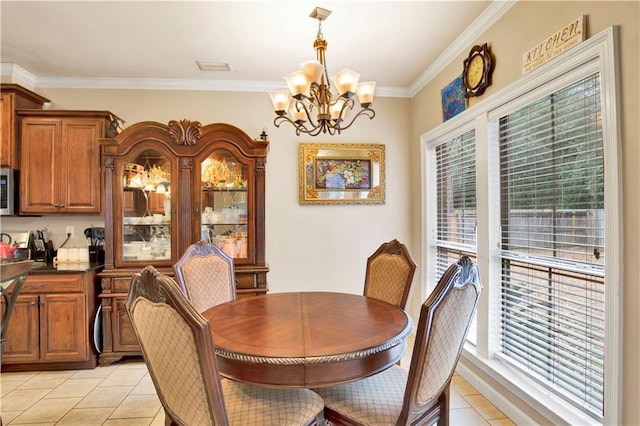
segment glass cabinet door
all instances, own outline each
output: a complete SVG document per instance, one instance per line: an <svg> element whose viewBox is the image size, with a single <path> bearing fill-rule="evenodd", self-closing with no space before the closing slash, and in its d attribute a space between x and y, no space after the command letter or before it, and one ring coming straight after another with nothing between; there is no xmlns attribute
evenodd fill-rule
<svg viewBox="0 0 640 426"><path fill-rule="evenodd" d="M251 182L247 165L238 160L233 154L225 150L216 150L201 162L201 216L200 220L201 228L201 238L216 244L228 255L236 261L248 258L251 252L252 240L251 229L249 225L251 214L248 199Z"/></svg>
<svg viewBox="0 0 640 426"><path fill-rule="evenodd" d="M144 151L131 161L123 164L122 185L123 192L122 213L122 246L121 251L124 261L171 260L171 248L171 163L167 158L157 151L151 149Z"/></svg>

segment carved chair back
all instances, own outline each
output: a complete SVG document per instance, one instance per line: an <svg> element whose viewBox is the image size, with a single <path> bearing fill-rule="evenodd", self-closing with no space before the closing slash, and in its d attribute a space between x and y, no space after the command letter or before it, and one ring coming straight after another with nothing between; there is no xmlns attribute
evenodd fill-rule
<svg viewBox="0 0 640 426"><path fill-rule="evenodd" d="M133 276L125 306L139 342L145 361L168 420L166 424L226 424L226 411L208 322L198 313L185 297L176 283L169 277L160 273L152 266L147 266L140 273Z"/></svg>
<svg viewBox="0 0 640 426"><path fill-rule="evenodd" d="M367 260L364 293L365 296L379 299L400 307L404 309L406 305L416 269L416 265L411 258L405 245L395 239L391 241L383 243Z"/></svg>
<svg viewBox="0 0 640 426"><path fill-rule="evenodd" d="M477 307L482 288L477 267L468 257L464 256L456 263L450 266L445 272L434 290L422 305L404 399L403 407L398 424L411 424L424 417L431 417L436 413L443 421L438 424L448 424L450 383L464 345L468 331Z"/></svg>
<svg viewBox="0 0 640 426"><path fill-rule="evenodd" d="M197 311L201 313L216 305L236 299L235 277L233 259L214 244L203 240L189 246L181 258L174 266L177 281L180 287L187 297L195 307Z"/></svg>

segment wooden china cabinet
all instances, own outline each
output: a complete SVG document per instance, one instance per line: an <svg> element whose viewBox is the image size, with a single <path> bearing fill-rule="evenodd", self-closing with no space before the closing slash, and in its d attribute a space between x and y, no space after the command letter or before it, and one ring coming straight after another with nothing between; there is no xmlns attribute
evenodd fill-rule
<svg viewBox="0 0 640 426"><path fill-rule="evenodd" d="M164 273L173 276L173 266L188 246L202 239L216 243L234 259L238 298L267 293L268 266L265 261L265 166L269 144L265 135L253 140L241 129L222 123L203 125L196 121L182 120L167 123L143 122L130 126L114 138L101 140L101 157L105 186L105 268L99 275L101 284L102 348L99 364L107 365L129 355L139 355L140 351L124 306L132 275L151 264Z"/></svg>

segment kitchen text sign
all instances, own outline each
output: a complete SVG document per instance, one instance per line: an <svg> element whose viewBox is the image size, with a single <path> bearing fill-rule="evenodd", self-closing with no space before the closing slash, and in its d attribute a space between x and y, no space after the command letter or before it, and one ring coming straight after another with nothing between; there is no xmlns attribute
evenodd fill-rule
<svg viewBox="0 0 640 426"><path fill-rule="evenodd" d="M524 54L522 62L523 66L523 75L529 72L567 50L580 42L584 41L586 30L585 24L586 20L584 15L573 20L558 31L535 46Z"/></svg>

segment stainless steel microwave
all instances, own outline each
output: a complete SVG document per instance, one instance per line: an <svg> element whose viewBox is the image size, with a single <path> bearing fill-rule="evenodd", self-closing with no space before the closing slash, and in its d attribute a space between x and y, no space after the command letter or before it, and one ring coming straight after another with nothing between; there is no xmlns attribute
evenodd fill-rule
<svg viewBox="0 0 640 426"><path fill-rule="evenodd" d="M16 206L16 194L17 190L16 181L16 172L14 169L4 168L0 168L0 215L14 215L16 212L15 208Z"/></svg>

